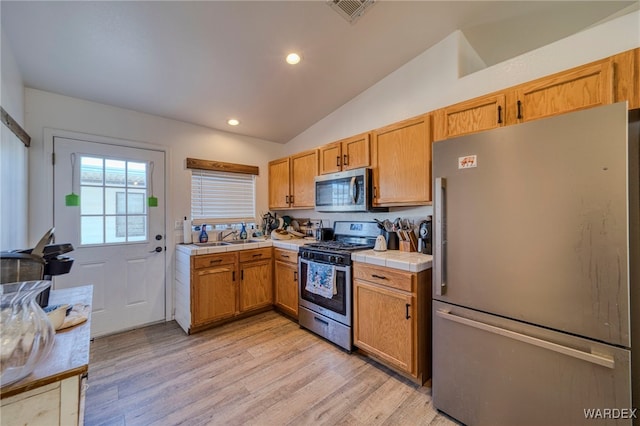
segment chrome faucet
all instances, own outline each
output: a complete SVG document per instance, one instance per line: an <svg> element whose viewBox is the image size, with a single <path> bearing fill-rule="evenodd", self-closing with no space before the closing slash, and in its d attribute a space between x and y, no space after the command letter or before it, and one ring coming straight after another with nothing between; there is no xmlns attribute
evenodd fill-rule
<svg viewBox="0 0 640 426"><path fill-rule="evenodd" d="M225 234L222 232L219 233L219 241L222 241L227 237L231 235L235 236L234 237L233 240L237 239L237 237L238 231L234 229L226 234Z"/></svg>

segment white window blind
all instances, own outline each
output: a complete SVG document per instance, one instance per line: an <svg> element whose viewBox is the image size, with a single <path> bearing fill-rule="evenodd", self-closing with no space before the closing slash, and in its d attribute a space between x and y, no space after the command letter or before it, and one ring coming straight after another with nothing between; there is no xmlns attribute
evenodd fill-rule
<svg viewBox="0 0 640 426"><path fill-rule="evenodd" d="M193 220L205 220L209 223L255 222L255 176L250 174L230 173L197 169L192 169L191 196L191 214Z"/></svg>

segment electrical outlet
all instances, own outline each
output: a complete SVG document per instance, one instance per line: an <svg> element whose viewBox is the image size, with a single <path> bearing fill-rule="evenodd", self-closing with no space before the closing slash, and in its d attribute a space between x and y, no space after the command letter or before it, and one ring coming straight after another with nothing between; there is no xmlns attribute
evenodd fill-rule
<svg viewBox="0 0 640 426"><path fill-rule="evenodd" d="M183 230L183 221L175 221L174 228L174 230Z"/></svg>

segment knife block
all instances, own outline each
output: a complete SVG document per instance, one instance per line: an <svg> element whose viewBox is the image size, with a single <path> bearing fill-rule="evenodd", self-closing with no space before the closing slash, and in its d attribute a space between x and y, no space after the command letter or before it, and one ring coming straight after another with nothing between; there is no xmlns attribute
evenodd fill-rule
<svg viewBox="0 0 640 426"><path fill-rule="evenodd" d="M408 236L408 240L403 240L399 241L399 250L405 252L417 252L417 239L415 235L411 230L404 235Z"/></svg>

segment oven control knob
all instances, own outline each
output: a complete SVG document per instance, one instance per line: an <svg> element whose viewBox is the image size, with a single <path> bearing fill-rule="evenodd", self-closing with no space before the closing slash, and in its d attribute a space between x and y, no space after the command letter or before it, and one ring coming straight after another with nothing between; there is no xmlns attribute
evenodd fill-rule
<svg viewBox="0 0 640 426"><path fill-rule="evenodd" d="M308 254L307 252L303 252L301 255L302 258L308 258Z"/></svg>
<svg viewBox="0 0 640 426"><path fill-rule="evenodd" d="M344 259L342 257L338 257L336 260L336 261L338 264L342 264Z"/></svg>
<svg viewBox="0 0 640 426"><path fill-rule="evenodd" d="M329 261L333 263L337 263L338 262L338 258L335 256L330 256L329 259Z"/></svg>

